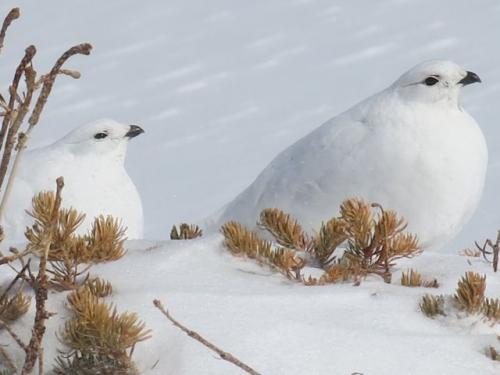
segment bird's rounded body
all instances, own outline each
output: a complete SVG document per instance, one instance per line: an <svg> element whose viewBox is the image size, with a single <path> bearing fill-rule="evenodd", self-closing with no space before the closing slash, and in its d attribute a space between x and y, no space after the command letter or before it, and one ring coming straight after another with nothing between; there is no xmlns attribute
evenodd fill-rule
<svg viewBox="0 0 500 375"><path fill-rule="evenodd" d="M127 139L122 142L117 140L124 137L130 126L120 124L110 120L104 120L107 127L120 129L120 135L113 146L113 152L90 152L79 144L71 142L63 142L65 138L51 145L26 152L21 160L12 191L7 204L5 214L2 220L7 239L16 240L22 240L24 231L34 220L23 211L31 208L31 199L37 192L55 190L55 179L60 176L64 176L65 186L62 192L62 207L72 207L85 214L85 220L78 230L80 234L87 233L96 216L103 215L111 215L122 222L123 226L127 228L126 234L128 238L141 238L143 234L143 213L141 200L138 191L126 171L124 165Z"/></svg>
<svg viewBox="0 0 500 375"><path fill-rule="evenodd" d="M431 105L426 101L408 100L400 90L391 87L369 98L327 122L292 145L276 157L247 189L226 206L218 221L236 220L253 227L262 208L276 207L292 214L307 229L318 229L321 223L338 214L339 204L347 198L356 197L380 204L401 214L408 222L409 230L418 234L423 248L438 248L456 235L475 210L481 197L487 165L487 150L485 140L479 126L457 103L452 101Z"/></svg>

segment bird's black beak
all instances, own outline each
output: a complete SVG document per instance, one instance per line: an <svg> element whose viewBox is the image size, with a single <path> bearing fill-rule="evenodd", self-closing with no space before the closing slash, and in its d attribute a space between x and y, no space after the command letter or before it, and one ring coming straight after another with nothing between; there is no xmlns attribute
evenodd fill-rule
<svg viewBox="0 0 500 375"><path fill-rule="evenodd" d="M464 86L467 85L478 82L481 82L481 80L479 76L476 73L468 71L465 77L457 83L460 83L464 85Z"/></svg>
<svg viewBox="0 0 500 375"><path fill-rule="evenodd" d="M144 131L140 126L134 125L130 125L130 129L129 130L125 135L126 137L131 138L135 137L141 134L142 133L144 133Z"/></svg>

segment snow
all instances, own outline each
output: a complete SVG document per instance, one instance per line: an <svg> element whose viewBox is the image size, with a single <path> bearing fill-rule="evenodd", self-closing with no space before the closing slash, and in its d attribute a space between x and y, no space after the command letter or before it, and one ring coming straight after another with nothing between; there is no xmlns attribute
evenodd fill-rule
<svg viewBox="0 0 500 375"><path fill-rule="evenodd" d="M278 152L334 115L393 82L402 72L424 59L448 58L479 74L484 83L464 89L463 104L483 128L491 154L484 198L472 221L447 249L400 263L399 268L415 267L427 276L438 278L442 286L430 293L452 294L459 278L467 269L487 274L488 296L500 297L500 279L483 260L457 256L457 251L496 233L500 220L497 204L500 185L500 135L497 110L500 92L500 76L498 44L500 5L496 0L467 1L395 0L372 1L284 0L237 2L227 0L201 1L72 1L54 0L50 2L5 0L0 6L1 15L13 6L21 6L22 16L11 28L0 58L0 87L3 94L26 45L37 45L36 69L47 72L55 58L70 45L89 40L95 46L91 56L74 58L67 66L83 73L79 82L60 76L32 141L33 147L50 143L78 125L104 117L142 126L147 133L131 142L126 165L144 200L147 241L130 242L128 255L116 262L95 266L91 272L113 282L116 292L112 298L120 310L136 311L153 331L153 338L136 346L135 359L144 374L239 374L238 369L220 359L169 324L151 303L159 297L179 320L265 374L349 374L356 372L372 375L409 374L499 374L500 367L483 354L484 347L494 343L499 330L475 318L463 318L453 313L445 318L429 319L419 312L418 299L429 290L398 287L398 272L393 285L386 285L378 278L370 278L357 287L348 284L314 287L296 285L247 261L233 258L221 248L219 235L190 242L156 242L167 238L172 223L199 221L221 207L250 183ZM50 294L50 308L60 313L49 321L45 347L47 361L54 356L58 345L54 333L62 326L64 294ZM33 315L33 310L13 327L26 338ZM8 277L3 266L0 278Z"/></svg>

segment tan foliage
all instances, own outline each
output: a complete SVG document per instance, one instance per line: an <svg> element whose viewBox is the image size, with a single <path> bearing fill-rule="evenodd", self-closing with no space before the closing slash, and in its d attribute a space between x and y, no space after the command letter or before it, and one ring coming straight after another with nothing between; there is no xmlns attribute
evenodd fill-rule
<svg viewBox="0 0 500 375"><path fill-rule="evenodd" d="M275 208L269 208L262 211L260 215L260 220L258 224L260 227L268 231L276 240L278 244L287 248L297 250L305 250L307 247L309 242L300 224L294 218L280 210Z"/></svg>
<svg viewBox="0 0 500 375"><path fill-rule="evenodd" d="M481 308L481 312L485 315L485 317L491 320L496 322L500 322L500 299L498 298L485 298Z"/></svg>
<svg viewBox="0 0 500 375"><path fill-rule="evenodd" d="M188 240L197 238L202 236L203 232L197 225L192 224L190 225L186 223L182 223L179 225L179 229L174 225L171 230L170 235L170 240Z"/></svg>
<svg viewBox="0 0 500 375"><path fill-rule="evenodd" d="M403 272L401 278L401 285L409 287L417 287L436 288L440 286L436 279L430 280L432 281L427 281L423 280L421 274L415 270L411 269L406 272Z"/></svg>
<svg viewBox="0 0 500 375"><path fill-rule="evenodd" d="M31 301L31 297L26 295L19 290L17 293L10 297L6 295L0 301L0 319L4 322L11 322L16 320L26 313L28 311Z"/></svg>
<svg viewBox="0 0 500 375"><path fill-rule="evenodd" d="M71 349L67 356L60 356L57 360L56 373L63 374L70 369L85 371L99 368L105 374L133 374L137 373L131 357L136 344L149 338L151 331L146 329L144 324L135 313L118 313L115 307L102 301L101 297L109 295L112 289L111 284L100 279L91 279L84 285L68 295L68 305L75 315L66 323L60 334L61 341Z"/></svg>
<svg viewBox="0 0 500 375"><path fill-rule="evenodd" d="M220 229L225 238L224 245L235 255L244 254L251 258L264 258L288 278L300 281L308 285L317 285L351 279L357 281L363 276L372 273L382 276L386 282L390 282L391 270L395 260L404 257L411 257L419 254L420 250L416 236L405 232L406 226L405 221L392 211L384 211L380 205L376 204L371 205L359 199L348 199L340 206L340 216L323 223L316 235L312 236L304 233L301 225L292 217L276 208L263 210L260 216L259 226L267 231L275 238L278 248L273 250L271 242L263 240L254 232L248 230L236 222L228 222ZM326 272L320 278L305 277L300 273L306 265L319 266ZM344 243L347 249L339 260L334 254L335 250ZM425 284L425 286L434 286L435 281ZM377 208L379 212L373 213L372 208ZM303 252L304 256L298 256L299 252Z"/></svg>
<svg viewBox="0 0 500 375"><path fill-rule="evenodd" d="M445 315L444 310L444 297L440 296L430 295L428 294L423 296L419 306L421 310L425 315L429 317L433 317L437 315Z"/></svg>
<svg viewBox="0 0 500 375"><path fill-rule="evenodd" d="M87 238L89 253L90 251L91 261L96 262L110 261L120 259L125 253L124 247L126 228L123 228L120 221L110 216L101 216L95 218L95 219L90 232Z"/></svg>
<svg viewBox="0 0 500 375"><path fill-rule="evenodd" d="M239 256L246 256L252 259L256 259L259 263L268 265L282 273L290 279L301 280L300 270L305 266L305 261L293 251L286 248L272 249L271 243L258 237L256 233L247 229L237 222L228 222L222 226L221 231L225 237L224 244L229 251L234 255Z"/></svg>
<svg viewBox="0 0 500 375"><path fill-rule="evenodd" d="M45 191L37 194L32 201L32 209L27 213L35 219L34 226L25 230L25 235L29 242L27 247L35 253L39 254L45 248L44 237L50 232L52 240L49 251L48 259L53 262L57 272L67 276L60 276L56 282L63 290L71 287L70 279L77 279L69 275L77 273L75 268L78 264L116 260L122 257L125 252L123 245L126 239L125 235L126 229L122 227L120 221L109 216L100 216L95 218L91 229L87 235L83 236L74 233L83 222L86 216L72 208L59 208L56 225L50 226L50 214L55 201L55 194L51 191Z"/></svg>
<svg viewBox="0 0 500 375"><path fill-rule="evenodd" d="M127 351L133 348L137 343L145 340L150 337L150 331L145 329L145 324L141 322L136 314L127 312L119 314L114 306L100 301L91 300L92 302L85 305L76 317L66 322L62 335L63 342L75 350L82 352L97 352L104 355L108 355L117 358L128 357Z"/></svg>
<svg viewBox="0 0 500 375"><path fill-rule="evenodd" d="M471 272L467 272L458 283L458 287L454 298L457 305L461 310L464 310L469 313L475 313L480 311L485 298L486 278L485 274L482 276L477 273Z"/></svg>

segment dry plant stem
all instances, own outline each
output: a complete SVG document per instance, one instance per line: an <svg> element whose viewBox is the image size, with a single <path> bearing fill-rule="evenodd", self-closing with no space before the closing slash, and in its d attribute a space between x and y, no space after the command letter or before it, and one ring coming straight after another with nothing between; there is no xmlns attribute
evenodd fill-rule
<svg viewBox="0 0 500 375"><path fill-rule="evenodd" d="M5 136L9 128L12 118L14 114L14 108L16 101L17 92L21 78L26 68L31 62L33 58L36 53L36 48L32 45L26 48L24 57L22 59L17 68L11 85L9 88L10 96L8 105L8 109L5 115L3 120L2 125L0 132L0 151L5 139ZM0 187L2 186L6 171L0 174Z"/></svg>
<svg viewBox="0 0 500 375"><path fill-rule="evenodd" d="M6 351L0 345L0 358L3 358L4 360L2 363L3 365L7 367L9 371L13 374L15 374L17 373L17 369L14 364L12 360Z"/></svg>
<svg viewBox="0 0 500 375"><path fill-rule="evenodd" d="M10 335L19 346L26 352L27 352L28 348L17 335L10 327L7 323L0 319L0 327L4 328Z"/></svg>
<svg viewBox="0 0 500 375"><path fill-rule="evenodd" d="M19 8L12 8L4 20L0 32L0 52L2 48L3 48L5 36L6 36L6 32L13 20L18 19L20 15L20 11Z"/></svg>
<svg viewBox="0 0 500 375"><path fill-rule="evenodd" d="M28 132L37 124L41 113L44 107L52 89L55 80L61 69L63 64L72 56L78 54L89 55L91 51L92 47L89 43L83 43L72 47L65 52L56 62L47 77L44 81L43 86L41 92L34 109L28 121L30 126Z"/></svg>
<svg viewBox="0 0 500 375"><path fill-rule="evenodd" d="M0 206L0 218L4 211L7 200L8 201L17 170L19 164L31 132L38 121L49 96L56 78L65 62L72 56L78 54L89 55L92 47L89 43L84 43L72 47L65 52L56 62L50 72L44 80L40 95L38 97L37 101L28 121L29 125L28 129L18 141L17 150L7 184ZM0 187L1 189L10 160L10 152L5 164L3 159L0 166ZM28 93L33 91L35 87L35 77L33 73L33 83L28 85ZM26 71L27 79L29 78L28 70ZM0 140L3 140L2 135L0 132ZM19 130L20 122L19 125L16 130ZM6 168L4 173L2 168Z"/></svg>
<svg viewBox="0 0 500 375"><path fill-rule="evenodd" d="M4 299L5 297L6 299L7 294L10 290L15 284L19 279L23 278L25 272L29 266L30 262L30 260L28 260L28 263L24 265L24 267L18 272L16 276L11 282L0 297L0 306Z"/></svg>
<svg viewBox="0 0 500 375"><path fill-rule="evenodd" d="M46 272L47 259L52 241L52 234L57 223L59 211L62 199L61 194L64 184L63 178L59 177L56 181L57 185L56 196L52 210L51 219L51 226L46 234L46 239L44 251L40 260L38 273L34 283L35 289L36 310L34 323L32 332L32 336L26 352L26 356L21 375L31 374L37 360L37 358L40 362L39 355L41 352L41 344L43 336L45 332L45 322L50 316L45 307L45 303L47 299L49 284Z"/></svg>
<svg viewBox="0 0 500 375"><path fill-rule="evenodd" d="M8 256L0 258L0 265L13 262L14 261L18 259L22 259L22 258L32 252L30 250L26 250L22 252L11 256Z"/></svg>
<svg viewBox="0 0 500 375"><path fill-rule="evenodd" d="M162 313L173 325L180 329L188 335L210 349L215 352L224 360L228 361L232 363L246 372L252 375L262 375L242 362L231 354L222 350L204 338L196 332L189 329L184 326L174 319L159 300L155 299L153 302L154 304Z"/></svg>

